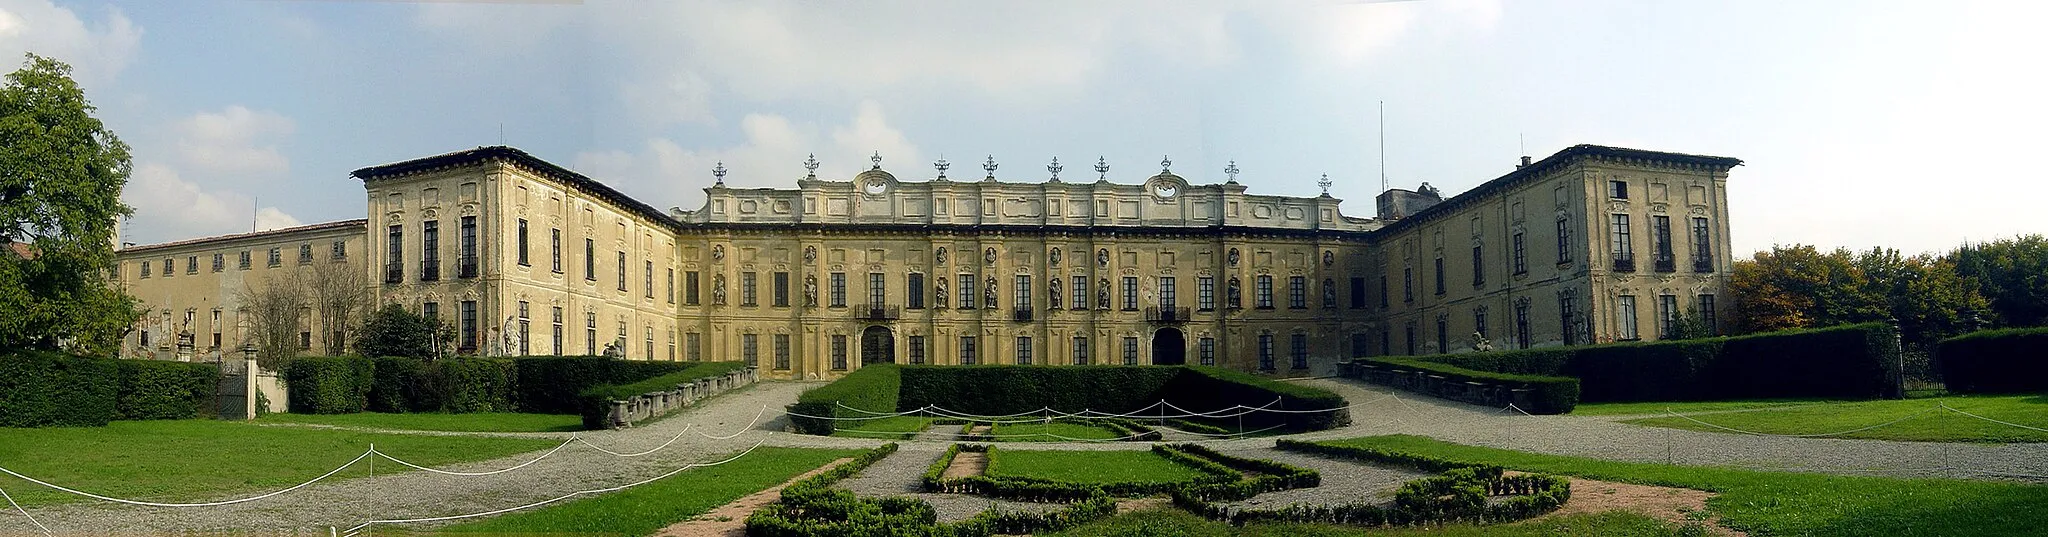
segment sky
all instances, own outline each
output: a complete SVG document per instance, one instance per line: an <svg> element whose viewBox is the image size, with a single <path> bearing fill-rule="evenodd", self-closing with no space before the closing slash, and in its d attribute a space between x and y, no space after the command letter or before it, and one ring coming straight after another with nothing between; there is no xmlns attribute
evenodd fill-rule
<svg viewBox="0 0 2048 537"><path fill-rule="evenodd" d="M2048 31L2048 2L1517 0L1121 2L607 2L100 1L0 0L0 59L34 52L70 63L102 120L134 149L134 172L122 196L136 210L123 239L141 244L363 217L362 186L347 175L358 168L502 142L593 177L656 207L700 208L714 165L724 163L730 186L793 188L813 153L822 178L848 180L876 155L901 179L929 179L939 158L952 162L951 175L974 174L992 157L1003 180L1040 183L1055 156L1069 179L1090 177L1098 157L1110 165L1109 181L1137 184L1170 158L1173 171L1198 184L1222 182L1232 161L1252 193L1313 196L1326 173L1347 215L1371 216L1382 173L1398 189L1428 182L1452 195L1510 171L1521 154L1539 158L1580 143L1741 158L1728 183L1733 249L1739 256L1780 244L1941 252L1963 242L2048 232L2048 180L2039 161L2048 154Z"/></svg>

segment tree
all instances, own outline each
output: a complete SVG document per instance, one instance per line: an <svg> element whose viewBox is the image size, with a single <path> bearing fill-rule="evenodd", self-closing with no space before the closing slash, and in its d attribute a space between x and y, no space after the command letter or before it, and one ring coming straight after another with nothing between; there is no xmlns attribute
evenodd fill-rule
<svg viewBox="0 0 2048 537"><path fill-rule="evenodd" d="M2040 235L2028 235L2020 237L1976 244L1965 244L1947 256L1959 277L1974 281L1983 297L1988 298L1989 314L1983 321L2002 326L2035 326L2048 325L2048 239Z"/></svg>
<svg viewBox="0 0 2048 537"><path fill-rule="evenodd" d="M1881 301L1869 294L1864 275L1855 265L1853 256L1846 248L1823 254L1811 245L1773 246L1771 251L1757 253L1751 260L1736 261L1727 287L1736 304L1735 326L1739 332L1756 332L1833 325L1882 319L1885 315Z"/></svg>
<svg viewBox="0 0 2048 537"><path fill-rule="evenodd" d="M1858 254L1853 264L1864 276L1865 288L1863 295L1875 298L1889 317L1899 323L1903 343L1922 351L1939 340L1968 330L1970 312L1986 310L1989 306L1974 282L1960 276L1952 262L1927 254L1903 257L1896 249L1875 248Z"/></svg>
<svg viewBox="0 0 2048 537"><path fill-rule="evenodd" d="M355 341L357 351L366 356L398 356L432 360L440 356L455 339L452 327L409 311L397 304L392 304L371 313L361 326Z"/></svg>
<svg viewBox="0 0 2048 537"><path fill-rule="evenodd" d="M258 364L274 371L284 361L297 355L303 347L300 332L304 331L314 301L297 273L278 273L267 276L260 285L247 282L238 295L242 313L248 324L246 341L256 347Z"/></svg>
<svg viewBox="0 0 2048 537"><path fill-rule="evenodd" d="M327 335L325 352L329 355L339 355L346 352L346 343L355 338L357 313L371 303L371 288L366 274L362 269L346 263L335 262L314 265L305 282L310 289L311 299L318 310L323 334Z"/></svg>
<svg viewBox="0 0 2048 537"><path fill-rule="evenodd" d="M142 314L135 299L107 284L114 266L113 245L117 220L133 212L118 199L131 171L129 148L91 114L96 110L70 75L68 64L28 53L24 67L7 75L0 85L0 246L7 250L0 253L0 351L16 349L55 349L107 355L118 350L119 341Z"/></svg>

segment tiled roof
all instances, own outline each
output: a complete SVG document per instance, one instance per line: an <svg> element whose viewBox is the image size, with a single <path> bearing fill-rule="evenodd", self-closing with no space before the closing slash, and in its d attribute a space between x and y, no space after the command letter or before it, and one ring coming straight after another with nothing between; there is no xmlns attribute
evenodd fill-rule
<svg viewBox="0 0 2048 537"><path fill-rule="evenodd" d="M366 182L497 160L510 161L561 182L570 187L613 203L672 230L681 230L681 223L660 210L624 194L596 180L533 156L519 149L506 146L486 146L477 148L358 169L350 175Z"/></svg>
<svg viewBox="0 0 2048 537"><path fill-rule="evenodd" d="M125 248L116 253L122 254L180 247L205 243L233 241L234 240L338 229L353 227L360 228L366 227L367 219L354 219L339 221L313 224L287 228L200 238Z"/></svg>

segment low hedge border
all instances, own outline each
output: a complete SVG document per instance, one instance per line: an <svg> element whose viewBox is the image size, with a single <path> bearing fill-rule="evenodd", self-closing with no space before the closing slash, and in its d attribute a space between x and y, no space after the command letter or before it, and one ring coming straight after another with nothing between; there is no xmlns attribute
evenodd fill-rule
<svg viewBox="0 0 2048 537"><path fill-rule="evenodd" d="M1225 435L1232 434L1236 432L1226 428L1201 422L1184 419L1171 419L1167 421L1170 427L1180 430L1193 433L1217 435Z"/></svg>
<svg viewBox="0 0 2048 537"><path fill-rule="evenodd" d="M1155 452L1163 449L1178 452L1179 456L1206 463L1237 475L1258 474L1235 482L1183 487L1176 491L1176 502L1181 501L1177 495L1187 495L1192 499L1204 501L1234 501L1248 499L1261 493L1320 486L1320 474L1316 471L1273 461L1240 457L1220 453L1202 445L1189 443L1169 446L1155 446ZM1161 451L1162 455L1174 456Z"/></svg>
<svg viewBox="0 0 2048 537"><path fill-rule="evenodd" d="M1119 418L1102 418L1093 420L1084 420L1084 422L1091 421L1095 424L1111 430L1119 440L1153 442L1163 439L1163 434L1134 420Z"/></svg>
<svg viewBox="0 0 2048 537"><path fill-rule="evenodd" d="M791 485L783 490L781 499L754 512L746 521L747 535L757 537L826 537L883 535L977 537L1059 531L1114 515L1116 507L1112 498L1099 489L1065 509L1046 513L1026 513L987 511L959 523L938 524L935 510L926 502L910 498L863 499L846 490L833 488L831 484L855 474L896 450L897 445L892 443L864 454L850 463ZM964 447L956 443L943 458L949 459Z"/></svg>
<svg viewBox="0 0 2048 537"><path fill-rule="evenodd" d="M1033 502L1070 503L1087 500L1098 492L1120 497L1145 496L1169 492L1191 483L1165 482L1123 482L1100 484L1090 484L1038 478L978 475L951 479L941 479L925 483L927 492L971 494L994 498ZM1222 473L1214 473L1200 466L1192 466L1206 474L1195 479L1191 484L1208 484L1221 483L1242 477L1238 472L1226 470ZM996 447L990 446L984 448L992 460L999 455ZM1160 450L1161 446L1154 445L1153 452L1166 456ZM1168 455L1169 460L1178 460Z"/></svg>
<svg viewBox="0 0 2048 537"><path fill-rule="evenodd" d="M1531 390L1528 408L1522 410L1536 414L1561 414L1570 412L1577 404L1580 388L1580 379L1569 377L1506 373L1476 370L1445 364L1405 358L1376 357L1360 359L1368 364L1390 369L1401 369L1419 371L1444 377L1447 382L1472 382Z"/></svg>
<svg viewBox="0 0 2048 537"><path fill-rule="evenodd" d="M2021 328L1978 331L1942 340L1936 347L1934 361L1948 390L1953 393L2020 393L2048 391L2048 351L2048 328Z"/></svg>
<svg viewBox="0 0 2048 537"><path fill-rule="evenodd" d="M1441 472L1437 475L1404 483L1391 505L1361 503L1321 506L1295 504L1277 509L1244 509L1236 510L1184 494L1174 496L1175 504L1203 516L1239 525L1256 521L1274 521L1375 526L1434 524L1464 521L1486 523L1526 519L1555 510L1569 501L1571 491L1567 478L1538 474L1505 475L1501 466L1472 464L1428 456L1357 447L1282 440L1275 446L1280 449Z"/></svg>

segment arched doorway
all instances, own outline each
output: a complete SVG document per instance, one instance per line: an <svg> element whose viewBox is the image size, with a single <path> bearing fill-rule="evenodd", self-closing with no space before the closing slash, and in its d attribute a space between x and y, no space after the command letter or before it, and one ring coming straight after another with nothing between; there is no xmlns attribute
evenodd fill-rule
<svg viewBox="0 0 2048 537"><path fill-rule="evenodd" d="M863 365L881 363L894 363L893 336L888 328L879 325L869 327L863 331L861 342L861 360Z"/></svg>
<svg viewBox="0 0 2048 537"><path fill-rule="evenodd" d="M1159 329L1155 334L1152 343L1152 365L1184 365L1186 348L1184 334L1177 328L1168 327Z"/></svg>

